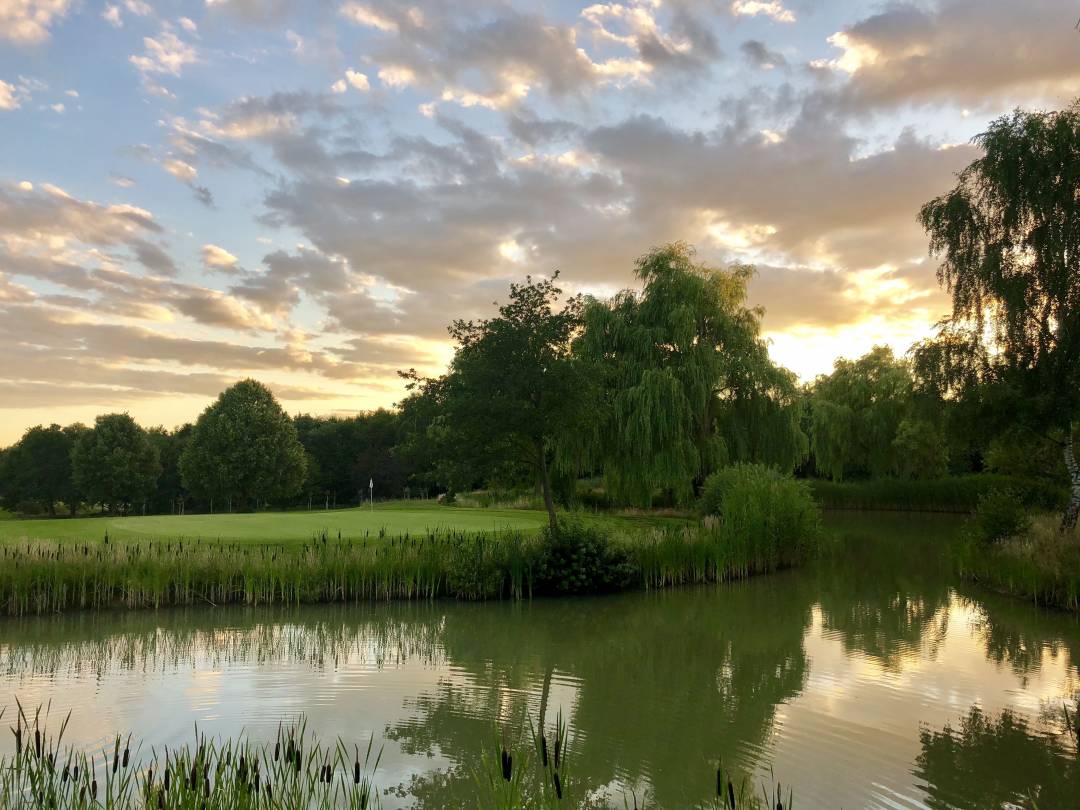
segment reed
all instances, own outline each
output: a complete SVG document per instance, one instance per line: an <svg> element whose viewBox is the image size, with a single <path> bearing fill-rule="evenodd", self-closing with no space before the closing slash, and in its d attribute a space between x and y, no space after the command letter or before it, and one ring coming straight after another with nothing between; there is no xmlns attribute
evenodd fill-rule
<svg viewBox="0 0 1080 810"><path fill-rule="evenodd" d="M982 542L972 530L958 544L956 551L957 563L961 576L997 591L1029 600L1044 606L1080 612L1080 528L1064 532L1059 530L1060 516L1043 514L1035 516L1021 535L992 543Z"/></svg>
<svg viewBox="0 0 1080 810"><path fill-rule="evenodd" d="M218 739L195 732L193 741L173 748L146 749L130 735L117 735L103 750L89 754L63 742L70 714L52 731L47 708L39 707L30 718L18 702L13 727L14 753L0 756L0 806L7 808L51 808L55 810L149 810L153 808L215 810L321 810L331 808L374 810L381 805L375 777L382 757L371 736L365 745L349 745L339 738L332 744L323 743L302 718L294 725L279 727L274 741L256 745L245 737ZM596 793L573 774L572 740L560 711L553 728L529 726L527 740L509 730L493 735L493 744L473 770L475 790L464 806L496 810L572 810L595 806ZM704 810L793 810L790 789L785 800L779 784L773 789L762 784L760 798L750 781L718 766L716 773L716 794L695 806ZM631 792L624 795L624 806L642 810L652 807L648 799Z"/></svg>
<svg viewBox="0 0 1080 810"><path fill-rule="evenodd" d="M509 530L481 533L441 530L418 535L339 538L323 533L298 546L177 539L167 540L30 541L0 547L0 614L19 616L84 609L137 608L204 605L295 605L321 603L354 603L399 599L524 599L543 592L562 593L564 577L551 569L556 545L546 534ZM594 578L596 591L628 587L658 588L692 583L723 582L792 565L802 558L798 550L767 546L758 534L732 531L709 519L697 525L644 529L617 534L597 526L579 527L574 531L602 550L604 565L618 573ZM618 551L616 571L609 563L608 548ZM588 592L594 585L588 583L577 592ZM579 557L564 555L571 563Z"/></svg>
<svg viewBox="0 0 1080 810"><path fill-rule="evenodd" d="M373 751L371 740L363 751L358 745L350 748L341 740L325 745L300 721L296 726L280 727L274 744L257 745L244 738L217 740L195 732L194 742L175 748L145 753L129 736L116 735L112 745L100 752L88 754L62 742L69 718L65 717L55 735L49 730L48 713L39 708L30 719L19 704L11 731L15 739L15 752L0 758L0 806L70 810L154 808L224 810L268 810L340 808L363 810L380 806L373 779L381 754Z"/></svg>
<svg viewBox="0 0 1080 810"><path fill-rule="evenodd" d="M851 510L914 511L957 513L969 513L977 507L981 498L994 489L1011 489L1021 492L1026 504L1047 508L1055 508L1068 495L1063 488L998 474L981 473L928 480L916 480L893 478L839 482L813 479L809 481L814 498L826 509Z"/></svg>

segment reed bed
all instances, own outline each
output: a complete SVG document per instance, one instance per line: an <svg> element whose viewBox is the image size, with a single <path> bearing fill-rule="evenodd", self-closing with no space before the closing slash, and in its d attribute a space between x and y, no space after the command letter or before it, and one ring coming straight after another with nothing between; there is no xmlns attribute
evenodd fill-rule
<svg viewBox="0 0 1080 810"><path fill-rule="evenodd" d="M1080 528L1064 532L1059 529L1060 518L1056 515L1037 515L1020 536L991 543L983 542L970 536L958 545L957 558L961 576L997 591L1029 600L1041 605L1075 612L1080 611Z"/></svg>
<svg viewBox="0 0 1080 810"><path fill-rule="evenodd" d="M339 738L332 744L322 743L301 718L295 725L279 727L273 743L256 744L244 737L219 739L200 734L196 728L193 742L172 748L150 749L149 753L129 735L116 735L111 745L89 754L63 742L70 715L64 718L55 734L49 727L49 712L39 707L30 718L18 703L13 727L14 753L0 756L0 806L7 808L51 808L55 810L165 810L320 810L331 808L374 810L382 805L375 777L382 757L371 736L365 745L350 745ZM507 730L493 734L493 743L473 769L475 791L465 806L497 810L573 810L596 806L596 790L579 779L572 770L568 729L560 711L553 729L530 727L527 741ZM715 795L696 805L701 810L793 810L791 789L785 799L781 786L760 786L761 796L746 777L739 777L717 766ZM623 794L624 807L644 810L653 807L648 797L632 791Z"/></svg>
<svg viewBox="0 0 1080 810"><path fill-rule="evenodd" d="M116 736L111 748L89 755L63 743L68 717L53 736L48 726L48 714L39 709L30 720L19 705L12 732L16 741L14 754L0 757L0 806L7 808L50 808L70 810L153 808L223 810L281 810L337 808L364 810L380 806L372 779L381 755L373 752L371 739L365 748L346 746L343 741L325 745L301 722L294 726L280 727L274 744L256 745L244 738L217 740L196 733L194 743L145 755L140 746L133 749L131 736Z"/></svg>
<svg viewBox="0 0 1080 810"><path fill-rule="evenodd" d="M915 480L892 478L838 482L815 479L809 481L814 498L826 509L849 510L913 511L955 513L968 513L974 510L983 496L994 489L1009 489L1022 493L1025 503L1046 508L1055 508L1068 495L1063 488L997 474L981 473L928 480Z"/></svg>
<svg viewBox="0 0 1080 810"><path fill-rule="evenodd" d="M325 533L302 545L263 545L195 540L95 541L28 541L0 547L0 614L22 616L82 609L131 608L207 605L294 605L321 603L355 603L401 599L525 599L537 594L562 592L558 584L580 577L581 555L564 553L577 542L594 556L600 553L606 570L574 589L578 593L629 587L657 588L696 583L724 582L785 567L801 560L800 542L778 542L776 536L726 530L722 522L709 518L697 526L653 528L615 536L595 526L566 521L555 543L547 534L507 530L490 533L434 531L419 536L332 538Z"/></svg>

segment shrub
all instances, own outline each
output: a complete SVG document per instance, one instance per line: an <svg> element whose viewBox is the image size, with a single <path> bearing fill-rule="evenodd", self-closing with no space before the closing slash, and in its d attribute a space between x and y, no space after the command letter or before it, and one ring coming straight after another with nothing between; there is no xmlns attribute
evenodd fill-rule
<svg viewBox="0 0 1080 810"><path fill-rule="evenodd" d="M1022 493L1010 488L995 488L983 495L975 511L973 524L976 539L984 543L993 543L1025 534L1029 530L1031 523L1024 506Z"/></svg>
<svg viewBox="0 0 1080 810"><path fill-rule="evenodd" d="M543 548L537 570L537 587L540 592L555 593L591 593L615 590L625 587L633 577L633 571L627 551L612 541L605 529L571 518L563 518L556 528L547 527L543 533Z"/></svg>
<svg viewBox="0 0 1080 810"><path fill-rule="evenodd" d="M830 509L917 511L969 513L976 509L982 497L994 488L1010 488L1016 490L1026 507L1054 510L1063 506L1068 494L1064 487L1037 480L987 473L980 473L936 479L912 480L893 478L837 482L818 479L809 482L814 496L823 508Z"/></svg>
<svg viewBox="0 0 1080 810"><path fill-rule="evenodd" d="M734 547L745 546L747 556L757 558L765 569L792 561L817 544L822 532L821 512L806 483L769 467L758 464L737 464L718 471L707 478L703 488L701 507L705 514L716 518L715 525L710 527L720 540Z"/></svg>

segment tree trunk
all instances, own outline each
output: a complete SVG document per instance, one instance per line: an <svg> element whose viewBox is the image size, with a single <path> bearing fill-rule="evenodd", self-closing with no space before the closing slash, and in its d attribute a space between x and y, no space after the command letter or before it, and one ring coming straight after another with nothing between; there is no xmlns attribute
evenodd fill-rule
<svg viewBox="0 0 1080 810"><path fill-rule="evenodd" d="M1080 515L1080 468L1075 457L1074 452L1071 428L1070 432L1063 445L1063 451L1065 464L1070 477L1071 493L1069 502L1062 519L1061 531L1067 531L1074 528Z"/></svg>
<svg viewBox="0 0 1080 810"><path fill-rule="evenodd" d="M554 530L557 526L557 520L552 493L551 477L546 455L546 449L542 441L539 448L539 464L542 490L545 507L547 511L549 519L549 526Z"/></svg>

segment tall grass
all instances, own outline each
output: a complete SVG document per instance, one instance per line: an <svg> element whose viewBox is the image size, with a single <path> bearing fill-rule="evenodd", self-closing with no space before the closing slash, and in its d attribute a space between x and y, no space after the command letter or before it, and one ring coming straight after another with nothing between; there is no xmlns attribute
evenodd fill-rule
<svg viewBox="0 0 1080 810"><path fill-rule="evenodd" d="M613 535L607 528L568 521L567 527L579 526L581 536L589 535L589 555L553 553L566 550L542 532L503 531L483 534L444 530L403 537L331 538L325 533L300 546L177 540L30 541L0 547L0 613L14 616L61 612L74 609L139 608L203 605L293 605L336 602L351 603L397 599L522 599L545 593L604 591L625 587L655 588L688 583L720 582L786 567L802 558L800 551L766 545L761 533L734 531L731 525L708 520L695 526L656 528ZM582 587L567 588L562 585L579 572L566 570L584 559L605 563Z"/></svg>
<svg viewBox="0 0 1080 810"><path fill-rule="evenodd" d="M30 718L19 704L11 727L15 752L0 756L0 806L7 808L50 808L54 810L140 810L154 808L213 810L287 810L337 808L373 810L381 805L375 777L382 757L371 737L365 745L350 745L340 739L325 745L301 720L292 726L279 726L274 742L256 745L244 737L219 739L196 733L193 741L173 748L150 749L149 753L130 735L116 735L111 744L99 752L89 754L63 742L70 714L52 731L47 710L38 709ZM553 729L531 727L528 740L507 742L507 733L494 735L492 746L474 766L475 793L463 806L497 810L570 810L597 806L595 792L573 774L567 726L560 712ZM785 802L779 783L775 789L762 785L760 798L749 781L718 766L715 795L696 806L721 810L792 810L790 789ZM647 798L624 794L624 806L642 810L651 807Z"/></svg>
<svg viewBox="0 0 1080 810"><path fill-rule="evenodd" d="M338 808L364 810L380 806L372 778L381 754L373 753L370 739L365 749L339 741L324 745L303 723L279 729L274 744L256 745L243 738L219 740L196 734L195 742L171 749L151 750L148 755L127 736L116 735L110 748L89 755L63 743L68 717L53 736L48 729L48 714L39 709L30 720L19 704L11 731L15 740L15 753L0 757L0 806L7 808L29 807L68 810L151 808L225 810L279 810Z"/></svg>
<svg viewBox="0 0 1080 810"><path fill-rule="evenodd" d="M984 496L994 489L1010 489L1021 493L1026 504L1050 509L1056 508L1068 494L1062 488L1002 475L984 473L929 480L916 480L885 478L862 481L837 482L815 479L809 481L814 498L826 509L837 509L966 513L973 511Z"/></svg>
<svg viewBox="0 0 1080 810"><path fill-rule="evenodd" d="M981 542L973 530L959 545L957 555L961 576L998 591L1030 600L1041 605L1080 612L1080 529L1063 532L1059 531L1060 516L1037 515L1021 535L994 543Z"/></svg>

